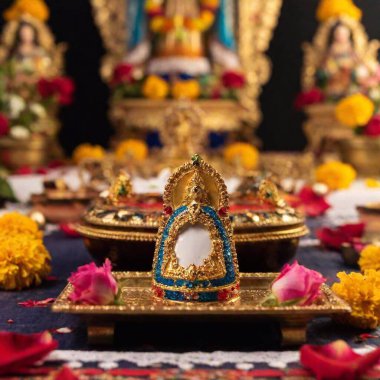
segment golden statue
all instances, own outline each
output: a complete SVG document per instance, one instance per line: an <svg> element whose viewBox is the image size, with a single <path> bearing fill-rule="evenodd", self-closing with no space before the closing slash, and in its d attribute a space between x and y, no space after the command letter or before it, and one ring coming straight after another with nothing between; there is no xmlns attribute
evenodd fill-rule
<svg viewBox="0 0 380 380"><path fill-rule="evenodd" d="M25 73L38 77L56 76L62 74L63 68L63 54L66 49L65 44L55 44L53 35L49 28L45 22L49 15L49 11L43 0L33 0L33 4L25 0L16 0L12 6L4 13L4 17L8 21L5 26L1 37L0 56L0 63L10 62L13 66L11 67L18 73Z"/></svg>

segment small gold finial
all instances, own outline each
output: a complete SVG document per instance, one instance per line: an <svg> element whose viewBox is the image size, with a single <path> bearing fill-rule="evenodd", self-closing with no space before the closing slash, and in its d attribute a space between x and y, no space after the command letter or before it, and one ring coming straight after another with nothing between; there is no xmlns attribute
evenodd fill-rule
<svg viewBox="0 0 380 380"><path fill-rule="evenodd" d="M260 182L258 193L258 197L261 201L269 203L274 205L278 207L285 207L286 204L284 200L280 197L277 186L271 181L269 179L265 179Z"/></svg>
<svg viewBox="0 0 380 380"><path fill-rule="evenodd" d="M119 174L116 178L112 184L109 190L109 194L108 198L110 202L115 205L127 200L130 198L133 192L132 189L132 185L131 178L128 173L121 170Z"/></svg>

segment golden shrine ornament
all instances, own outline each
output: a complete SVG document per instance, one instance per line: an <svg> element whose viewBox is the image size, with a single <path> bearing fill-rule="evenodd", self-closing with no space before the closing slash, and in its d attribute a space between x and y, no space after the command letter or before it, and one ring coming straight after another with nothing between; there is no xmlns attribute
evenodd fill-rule
<svg viewBox="0 0 380 380"><path fill-rule="evenodd" d="M225 183L219 173L207 163L203 161L199 155L194 155L191 162L186 163L176 170L169 179L164 192L164 213L158 233L153 264L153 292L156 297L174 301L211 302L231 301L239 298L239 274L237 258L230 219L228 214L229 200Z"/></svg>

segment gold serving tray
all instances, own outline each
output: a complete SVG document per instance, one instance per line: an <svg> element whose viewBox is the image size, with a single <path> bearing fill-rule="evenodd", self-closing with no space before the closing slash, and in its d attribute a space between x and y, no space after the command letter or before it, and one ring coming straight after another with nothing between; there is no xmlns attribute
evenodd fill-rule
<svg viewBox="0 0 380 380"><path fill-rule="evenodd" d="M184 324L189 318L206 317L210 318L223 316L224 321L229 318L237 321L241 318L246 318L272 320L280 323L282 333L283 345L302 344L306 338L306 327L308 322L318 316L329 316L350 312L350 307L332 292L326 284L322 288L323 294L317 302L310 306L294 306L266 307L260 306L260 302L268 295L271 282L276 278L277 274L273 273L262 273L240 274L241 280L241 295L240 300L230 303L178 303L155 299L151 292L151 272L114 272L115 276L122 288L122 305L99 306L83 305L75 305L67 299L73 288L69 283L56 300L52 307L53 312L59 312L75 314L79 314L86 318L88 326L88 335L90 343L103 343L112 341L115 322L152 317L156 318L167 317L184 319Z"/></svg>

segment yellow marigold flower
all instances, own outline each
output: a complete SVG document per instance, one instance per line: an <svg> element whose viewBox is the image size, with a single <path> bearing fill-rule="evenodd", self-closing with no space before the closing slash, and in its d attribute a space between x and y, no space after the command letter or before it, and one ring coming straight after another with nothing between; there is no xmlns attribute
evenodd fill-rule
<svg viewBox="0 0 380 380"><path fill-rule="evenodd" d="M369 178L365 179L365 185L369 188L379 188L380 186L380 181L374 178Z"/></svg>
<svg viewBox="0 0 380 380"><path fill-rule="evenodd" d="M259 151L253 145L246 143L240 142L231 144L224 149L224 157L227 162L231 164L236 164L247 170L251 170L256 168L258 163L259 157Z"/></svg>
<svg viewBox="0 0 380 380"><path fill-rule="evenodd" d="M365 270L369 270L371 269L376 270L380 270L380 246L372 245L368 245L361 251L359 261L358 261L361 271L364 272Z"/></svg>
<svg viewBox="0 0 380 380"><path fill-rule="evenodd" d="M29 287L33 285L39 285L43 279L51 272L51 268L50 264L51 258L41 239L37 239L25 234L18 234L14 235L0 236L0 288L8 290L18 290Z"/></svg>
<svg viewBox="0 0 380 380"><path fill-rule="evenodd" d="M144 96L147 98L152 99L162 99L166 98L169 92L169 87L166 81L159 77L160 76L153 75L149 75L151 76L148 76L143 85L142 91Z"/></svg>
<svg viewBox="0 0 380 380"><path fill-rule="evenodd" d="M101 159L105 157L106 153L104 149L99 145L93 145L86 143L82 144L81 144L74 149L72 156L73 161L77 164L81 162L82 160L87 159Z"/></svg>
<svg viewBox="0 0 380 380"><path fill-rule="evenodd" d="M17 212L10 212L0 217L0 239L3 235L5 237L20 234L28 235L32 238L37 239L42 239L42 233L43 232L39 231L37 223L30 218L21 214Z"/></svg>
<svg viewBox="0 0 380 380"><path fill-rule="evenodd" d="M116 148L115 152L116 158L121 160L126 159L131 159L139 161L145 160L148 155L148 148L145 142L141 140L135 139L128 139L121 142Z"/></svg>
<svg viewBox="0 0 380 380"><path fill-rule="evenodd" d="M209 8L213 8L214 9L218 7L220 3L220 0L202 0L202 6Z"/></svg>
<svg viewBox="0 0 380 380"><path fill-rule="evenodd" d="M353 128L366 125L372 117L375 110L375 104L366 96L358 93L349 96L339 101L335 109L335 115L338 121L342 124L348 127Z"/></svg>
<svg viewBox="0 0 380 380"><path fill-rule="evenodd" d="M347 16L359 21L362 17L362 13L360 9L356 7L352 0L321 0L319 5L317 9L317 19L321 22L327 21L331 18L335 18L341 16Z"/></svg>
<svg viewBox="0 0 380 380"><path fill-rule="evenodd" d="M33 17L41 21L45 22L49 17L49 10L47 6L43 0L16 0L11 7L6 10L3 14L5 21L17 20L21 18L23 14L28 14Z"/></svg>
<svg viewBox="0 0 380 380"><path fill-rule="evenodd" d="M317 168L315 173L316 181L323 183L331 190L335 190L348 188L355 179L356 177L356 172L351 165L336 161L331 161L321 165Z"/></svg>
<svg viewBox="0 0 380 380"><path fill-rule="evenodd" d="M376 328L380 323L380 272L373 270L369 270L363 274L353 272L349 274L342 272L338 273L337 276L340 280L340 282L333 285L332 290L350 305L352 309L351 315L347 317L342 317L344 321L351 325L362 328Z"/></svg>
<svg viewBox="0 0 380 380"><path fill-rule="evenodd" d="M207 28L212 25L213 22L215 17L213 12L206 10L205 10L200 13L200 19L206 28Z"/></svg>
<svg viewBox="0 0 380 380"><path fill-rule="evenodd" d="M184 99L182 98L189 99L195 99L199 97L201 89L199 84L197 80L188 80L184 81L178 81L173 84L172 89L172 94L175 99Z"/></svg>
<svg viewBox="0 0 380 380"><path fill-rule="evenodd" d="M165 23L165 18L161 16L156 16L158 17L154 17L150 23L150 27L153 32L159 32L163 27Z"/></svg>

